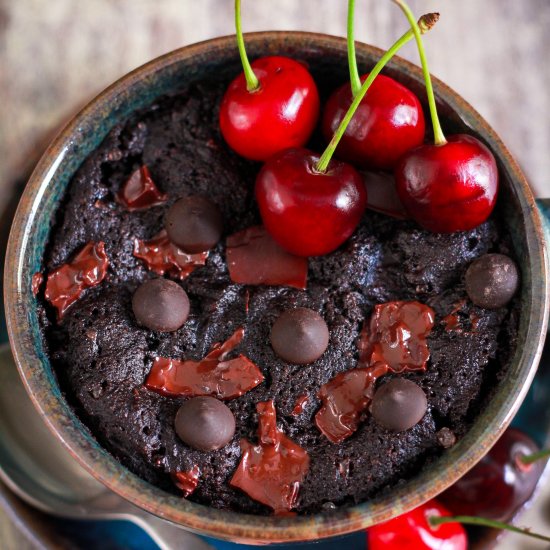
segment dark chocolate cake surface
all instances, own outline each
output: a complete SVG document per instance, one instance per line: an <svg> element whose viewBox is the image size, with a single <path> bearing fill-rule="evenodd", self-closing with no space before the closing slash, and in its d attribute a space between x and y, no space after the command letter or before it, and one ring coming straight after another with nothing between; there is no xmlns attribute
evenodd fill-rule
<svg viewBox="0 0 550 550"><path fill-rule="evenodd" d="M179 494L170 473L200 467L200 483L189 499L214 506L255 513L266 513L270 510L228 484L241 459L240 438L257 441L257 403L274 399L279 428L310 455L310 468L300 489L297 511L304 513L363 501L409 478L444 452L438 432L445 427L461 438L486 403L499 378L504 376L516 341L518 303L493 311L480 309L467 300L463 277L473 259L487 252L511 253L506 234L496 215L473 231L447 235L431 234L410 221L400 221L368 211L356 232L340 249L324 257L310 258L307 289L233 284L228 275L223 238L205 262L181 283L191 302L190 316L181 329L172 333L154 332L137 325L131 306L132 294L142 281L155 276L133 253L134 239L150 239L162 229L165 212L176 199L193 193L208 196L223 212L226 236L260 222L254 200L254 179L260 165L242 160L229 151L218 133L217 110L223 89L218 83L196 84L135 114L114 129L76 173L57 218L43 266L47 273L69 260L85 243L103 241L109 261L108 275L101 284L84 292L59 323L47 302L41 301L41 317L47 349L66 397L97 440L132 472L163 489ZM435 309L435 324L428 341L431 356L426 371L401 375L421 385L428 399L428 412L414 428L396 434L380 427L367 412L354 435L339 444L332 444L316 427L314 417L322 402L316 397L320 387L340 372L357 367L359 331L376 304L396 300L417 300ZM202 452L187 447L174 432L174 417L183 400L159 395L143 386L156 356L198 360L242 326L246 335L234 352L244 354L260 368L265 380L250 392L226 402L237 420L234 440L218 451ZM283 310L299 306L309 307L321 313L330 328L330 345L322 357L310 365L290 365L275 355L269 341L270 326ZM117 192L133 171L146 164L157 186L170 197L166 204L133 213L114 200ZM307 396L301 414L291 414L301 396ZM451 324L444 318L456 310Z"/></svg>

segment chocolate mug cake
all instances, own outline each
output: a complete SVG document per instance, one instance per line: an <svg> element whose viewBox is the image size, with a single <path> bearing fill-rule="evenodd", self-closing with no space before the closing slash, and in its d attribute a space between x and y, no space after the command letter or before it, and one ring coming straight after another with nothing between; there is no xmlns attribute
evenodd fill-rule
<svg viewBox="0 0 550 550"><path fill-rule="evenodd" d="M210 505L255 513L288 509L289 500L273 489L268 506L254 499L253 482L240 472L243 439L250 457L259 456L263 438L276 436L301 449L293 466L300 471L300 488L292 510L309 513L364 500L404 479L439 456L447 445L464 435L502 375L514 350L518 319L517 301L491 310L473 304L466 291L466 271L472 262L490 252L511 255L509 236L496 211L488 221L469 231L442 235L423 230L410 220L400 220L368 210L351 238L332 254L306 259L286 253L264 231L254 200L254 178L259 166L232 153L219 134L216 114L226 82L196 83L137 112L115 128L74 175L43 261L48 280L38 295L45 342L65 395L97 440L134 473L164 489ZM223 237L207 251L183 253L167 236L165 222L180 198L192 196L208 198L223 218ZM177 433L196 428L189 438L208 437L202 421L176 421L180 406L202 394L221 398L234 417L235 433L220 449L202 450L186 443ZM403 322L412 340L400 337L389 369L376 360L376 368L387 373L372 376L369 349ZM395 400L397 380L411 381L411 392L425 395L426 406L395 419L383 395ZM360 399L339 404L338 387L359 388ZM228 432L226 409L213 413L217 430ZM77 291L60 291L54 284L56 274ZM284 323L288 312L306 311L305 319ZM294 350L291 337L303 323L303 340ZM179 382L173 379L182 368L198 378ZM273 472L273 483L286 483L283 462L279 473ZM211 378L201 370L207 363L214 365ZM168 317L151 319L157 306ZM335 407L347 418L345 422L332 413ZM391 352L378 345L382 359ZM220 363L227 369L223 376L216 371ZM149 286L162 289L147 296Z"/></svg>
<svg viewBox="0 0 550 550"><path fill-rule="evenodd" d="M323 139L317 125L321 103L334 88L325 76L288 57L263 57L250 65L241 47L244 72L228 84L223 76L193 83L138 110L113 129L73 176L44 256L45 284L40 273L32 280L39 304L44 342L66 397L97 440L134 473L158 487L214 507L259 514L312 513L364 501L403 482L464 435L503 376L515 349L518 327L518 271L511 257L511 238L495 209L499 172L493 154L475 137L462 134L444 137L433 101L429 101L435 144L425 143L424 111L419 99L399 81L378 74L388 60L386 56L346 94L340 87L325 104L323 131L335 130L322 156L312 152ZM424 15L397 44L428 31L438 17ZM372 199L384 187L383 205ZM434 97L427 77L428 98ZM360 123L348 126L354 115Z"/></svg>

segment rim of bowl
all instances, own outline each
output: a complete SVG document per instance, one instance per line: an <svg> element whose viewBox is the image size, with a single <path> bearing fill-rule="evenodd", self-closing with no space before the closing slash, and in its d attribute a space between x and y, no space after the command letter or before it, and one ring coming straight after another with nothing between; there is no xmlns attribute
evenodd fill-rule
<svg viewBox="0 0 550 550"><path fill-rule="evenodd" d="M10 343L20 373L32 401L50 429L80 464L92 475L106 486L140 508L195 532L233 541L264 544L313 540L350 533L390 519L420 505L434 497L467 472L493 445L516 413L535 374L544 341L548 319L547 264L542 228L532 193L522 172L498 136L474 109L456 93L438 79L433 79L436 96L447 104L488 143L513 183L525 223L528 258L535 276L531 282L531 303L525 340L533 345L516 351L513 361L519 364L517 379L502 381L492 406L496 411L491 414L484 410L461 440L416 477L404 484L361 504L314 515L289 517L259 516L217 509L194 503L167 493L134 475L85 433L85 428L63 399L62 394L44 377L41 359L34 347L29 327L30 288L25 278L25 262L30 230L48 184L57 168L61 152L69 146L74 135L83 122L102 116L101 107L136 83L173 64L222 49L235 48L233 34L190 45L156 58L119 79L90 102L59 133L43 155L26 186L14 219L7 249L5 275L5 306ZM324 34L295 31L269 31L246 34L247 46L251 50L262 49L262 43L294 44L302 48L308 45L336 50L345 49L346 42L344 38ZM422 81L421 68L396 56L389 66ZM384 50L358 42L356 52L380 57Z"/></svg>

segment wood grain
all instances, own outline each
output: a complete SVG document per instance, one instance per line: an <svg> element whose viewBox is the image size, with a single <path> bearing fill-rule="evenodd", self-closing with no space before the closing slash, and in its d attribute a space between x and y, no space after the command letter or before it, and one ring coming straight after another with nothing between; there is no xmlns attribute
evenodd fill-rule
<svg viewBox="0 0 550 550"><path fill-rule="evenodd" d="M0 0L0 183L0 204L4 205L12 191L12 184L32 163L46 136L85 102L118 77L148 60L177 47L216 36L233 33L233 0L96 0L88 2L73 0ZM415 12L441 11L441 22L426 38L431 70L467 99L494 127L522 165L533 187L540 196L550 196L550 64L546 61L550 47L550 2L546 0L410 0ZM243 0L244 30L290 29L305 30L341 35L345 34L346 0ZM356 38L385 48L407 28L400 11L388 0L357 0ZM417 54L412 43L404 51L404 56L417 62ZM5 518L0 524L2 535L6 528Z"/></svg>

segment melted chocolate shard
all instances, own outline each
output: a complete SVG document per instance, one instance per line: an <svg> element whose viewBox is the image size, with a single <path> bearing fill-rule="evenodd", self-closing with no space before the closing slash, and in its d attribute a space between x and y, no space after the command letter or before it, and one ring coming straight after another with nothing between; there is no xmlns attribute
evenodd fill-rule
<svg viewBox="0 0 550 550"><path fill-rule="evenodd" d="M244 328L239 328L231 337L222 344L216 344L210 352L201 361L187 360L183 361L161 357L157 357L147 378L145 385L148 389L169 397L186 397L211 396L225 400L236 398L251 390L263 381L264 377L257 365L245 356L240 355L232 359L226 360L226 356L240 343L244 335Z"/></svg>
<svg viewBox="0 0 550 550"><path fill-rule="evenodd" d="M198 485L201 472L199 468L196 464L191 470L187 471L179 472L175 472L172 476L175 485L183 492L183 496L186 497L190 496L196 489Z"/></svg>
<svg viewBox="0 0 550 550"><path fill-rule="evenodd" d="M60 321L67 310L81 295L85 289L94 287L101 283L106 275L109 262L105 250L103 242L90 242L84 246L71 262L61 265L48 275L46 284L45 297L57 310L57 316Z"/></svg>
<svg viewBox="0 0 550 550"><path fill-rule="evenodd" d="M365 186L367 190L367 208L380 213L399 219L408 219L410 218L398 196L393 175L380 172L363 172Z"/></svg>
<svg viewBox="0 0 550 550"><path fill-rule="evenodd" d="M442 322L445 326L445 330L448 332L456 331L454 332L463 332L460 321L459 312L467 303L464 298L454 305L452 311L442 319Z"/></svg>
<svg viewBox="0 0 550 550"><path fill-rule="evenodd" d="M472 312L469 317L470 318L471 328L471 332L474 333L477 331L480 321L481 320L479 316Z"/></svg>
<svg viewBox="0 0 550 550"><path fill-rule="evenodd" d="M240 440L242 453L241 461L230 482L232 486L241 489L253 499L271 508L278 515L289 514L296 505L300 486L309 468L309 457L307 452L287 437L276 426L276 412L273 400L256 404L259 417L259 426L258 430L259 442L255 445L244 439Z"/></svg>
<svg viewBox="0 0 550 550"><path fill-rule="evenodd" d="M304 290L307 286L307 280L308 262L307 258L295 256L282 249L272 238L263 226L254 226L227 237L226 258L231 280L236 283L255 285L268 285L289 286Z"/></svg>
<svg viewBox="0 0 550 550"><path fill-rule="evenodd" d="M207 251L194 254L188 254L170 242L167 235L166 231L164 229L149 241L135 239L133 255L146 263L148 269L160 275L166 275L183 280L193 272L198 267L205 265L209 252Z"/></svg>
<svg viewBox="0 0 550 550"><path fill-rule="evenodd" d="M322 401L322 406L315 416L315 422L320 431L333 443L337 444L349 437L357 430L362 413L366 410L373 396L376 380L387 373L389 369L383 366L358 368L340 373L321 387L318 396Z"/></svg>
<svg viewBox="0 0 550 550"><path fill-rule="evenodd" d="M132 173L128 179L121 188L116 198L118 202L124 206L130 211L142 210L165 203L169 197L165 194L161 193L153 181L147 166L143 165Z"/></svg>
<svg viewBox="0 0 550 550"><path fill-rule="evenodd" d="M304 407L307 403L309 399L308 394L304 394L299 396L296 400L295 405L293 409L290 414L294 416L298 416L303 412L304 408Z"/></svg>
<svg viewBox="0 0 550 550"><path fill-rule="evenodd" d="M40 288L44 280L44 275L40 272L38 272L33 274L31 281L31 288L34 296L37 296L40 290Z"/></svg>
<svg viewBox="0 0 550 550"><path fill-rule="evenodd" d="M426 338L430 333L434 325L435 313L432 308L416 301L397 301L376 305L369 323L365 323L359 338L359 359L361 366L386 365L393 373L401 373L406 371L425 370L430 354Z"/></svg>
<svg viewBox="0 0 550 550"><path fill-rule="evenodd" d="M360 367L340 373L321 387L318 396L322 400L322 405L315 418L317 427L332 443L339 443L353 434L357 429L362 415L372 400L377 379L389 372L400 373L407 371L424 370L430 355L426 339L434 324L435 313L430 307L415 301L410 302L398 301L380 304L375 307L369 323L365 323L358 342Z"/></svg>

